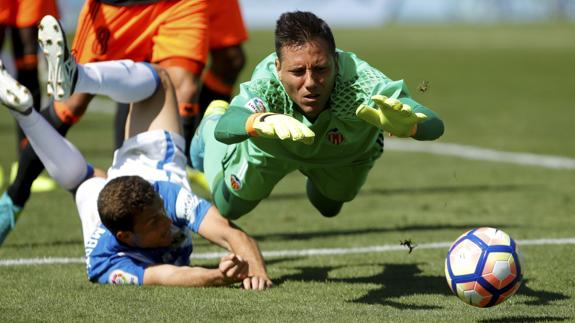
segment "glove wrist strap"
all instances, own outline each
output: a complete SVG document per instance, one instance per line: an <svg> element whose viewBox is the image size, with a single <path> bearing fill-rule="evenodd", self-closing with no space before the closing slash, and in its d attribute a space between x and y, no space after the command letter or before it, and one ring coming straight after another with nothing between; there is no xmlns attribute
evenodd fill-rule
<svg viewBox="0 0 575 323"><path fill-rule="evenodd" d="M247 134L252 137L257 137L258 133L254 127L253 127L255 122L262 116L266 113L255 113L251 115L250 115L247 120L245 124L245 129Z"/></svg>

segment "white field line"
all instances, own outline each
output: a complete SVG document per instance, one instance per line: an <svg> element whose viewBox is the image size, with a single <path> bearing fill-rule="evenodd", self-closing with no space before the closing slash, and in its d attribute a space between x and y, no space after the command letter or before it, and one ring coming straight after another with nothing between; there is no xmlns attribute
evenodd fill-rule
<svg viewBox="0 0 575 323"><path fill-rule="evenodd" d="M544 155L528 153L510 152L501 151L471 146L457 144L434 142L422 142L410 140L394 139L389 140L387 137L385 143L385 149L394 151L419 152L460 157L466 159L502 162L524 165L536 166L555 169L575 169L575 159L566 157L549 155Z"/></svg>
<svg viewBox="0 0 575 323"><path fill-rule="evenodd" d="M311 256L337 255L372 253L383 253L393 251L398 251L407 250L407 248L398 244L386 245L348 248L329 248L309 249L289 250L263 251L264 258L308 257ZM28 265L77 264L84 264L84 257L69 258L63 257L44 257L42 258L0 259L0 267ZM518 240L517 244L521 246L540 245L566 245L575 244L575 238L564 238L560 239L545 239L523 240ZM448 249L452 242L437 242L435 243L427 243L417 245L415 250L428 249ZM227 253L221 252L211 252L209 253L202 253L192 254L192 259L219 259Z"/></svg>

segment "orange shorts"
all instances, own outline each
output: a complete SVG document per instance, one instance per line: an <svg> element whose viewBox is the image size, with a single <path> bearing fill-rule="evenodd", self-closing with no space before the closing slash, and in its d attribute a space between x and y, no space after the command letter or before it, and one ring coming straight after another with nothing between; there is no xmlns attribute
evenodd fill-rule
<svg viewBox="0 0 575 323"><path fill-rule="evenodd" d="M0 25L4 25L21 28L36 26L45 15L50 15L58 17L58 10L56 0L0 0Z"/></svg>
<svg viewBox="0 0 575 323"><path fill-rule="evenodd" d="M143 61L162 64L171 61L176 63L167 66L178 65L198 75L206 64L208 52L207 21L207 0L165 1L149 4L122 6L115 6L103 4L96 0L87 0L79 16L75 38L72 47L72 53L79 63L121 59L131 59L135 61Z"/></svg>
<svg viewBox="0 0 575 323"><path fill-rule="evenodd" d="M208 0L209 24L209 49L215 49L237 45L238 45L245 41L248 37L242 16L238 0Z"/></svg>

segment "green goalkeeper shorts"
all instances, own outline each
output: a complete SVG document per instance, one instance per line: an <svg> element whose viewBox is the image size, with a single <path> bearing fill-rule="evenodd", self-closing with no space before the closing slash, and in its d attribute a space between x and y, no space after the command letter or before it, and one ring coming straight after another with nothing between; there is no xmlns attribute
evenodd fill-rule
<svg viewBox="0 0 575 323"><path fill-rule="evenodd" d="M279 159L264 153L246 149L245 145L238 144L229 146L225 157L222 162L223 171L221 175L226 185L231 193L244 200L255 201L267 198L275 186L283 177L292 172L298 170L308 177L321 194L330 199L343 202L352 200L358 193L365 182L369 172L382 153L381 149L377 147L349 165L337 165L334 161L334 167L323 165L309 165L303 166L297 162L284 159Z"/></svg>

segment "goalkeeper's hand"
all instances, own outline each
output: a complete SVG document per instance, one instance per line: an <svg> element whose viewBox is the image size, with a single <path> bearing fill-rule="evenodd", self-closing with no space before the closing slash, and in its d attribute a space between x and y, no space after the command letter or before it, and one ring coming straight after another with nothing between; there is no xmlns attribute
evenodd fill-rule
<svg viewBox="0 0 575 323"><path fill-rule="evenodd" d="M251 115L246 124L246 130L250 136L257 136L267 138L277 138L281 140L285 140L300 141L308 145L313 143L315 138L315 133L304 124L292 117L287 115L274 113L257 113Z"/></svg>
<svg viewBox="0 0 575 323"><path fill-rule="evenodd" d="M422 113L415 113L409 105L403 104L398 100L380 95L376 95L371 98L376 103L376 109L363 104L358 107L356 111L357 117L397 137L408 137L414 135L417 129L417 123L426 120L427 116Z"/></svg>

